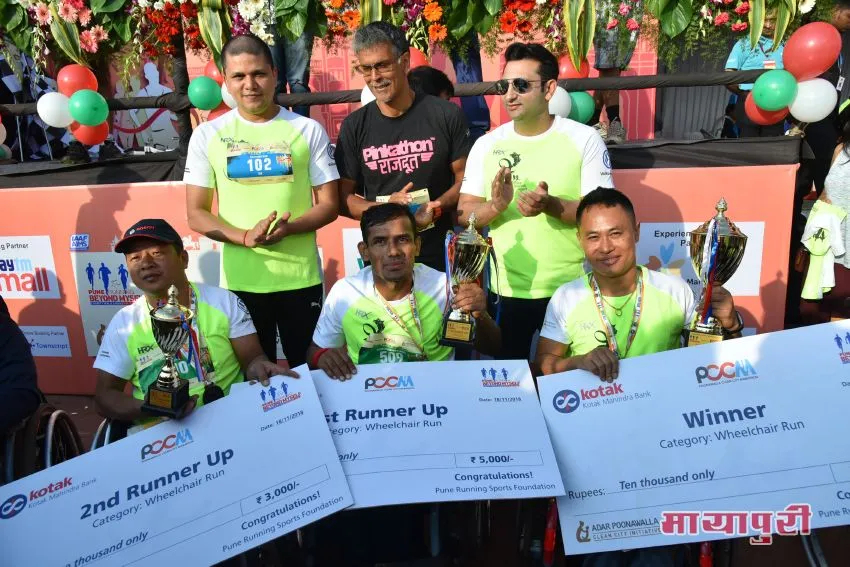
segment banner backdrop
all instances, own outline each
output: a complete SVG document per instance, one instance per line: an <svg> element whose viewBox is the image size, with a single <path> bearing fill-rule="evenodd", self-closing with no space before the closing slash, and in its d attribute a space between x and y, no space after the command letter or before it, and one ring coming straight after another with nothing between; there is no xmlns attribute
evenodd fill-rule
<svg viewBox="0 0 850 567"><path fill-rule="evenodd" d="M96 378L91 366L100 337L113 314L137 296L121 256L110 251L129 225L143 218L166 218L182 236L190 257L190 277L206 283L218 285L219 245L188 230L183 183L134 183L121 185L101 185L49 188L9 189L0 190L0 211L7 212L0 227L0 291L19 326L44 328L35 350L41 389L50 394L91 394ZM742 265L728 285L750 331L777 331L783 326L793 185L796 165L614 170L615 184L633 199L642 228L637 260L655 269L682 275L696 287L697 283L687 252L685 231L713 217L717 201L724 196L729 204L728 216L750 237ZM338 279L356 272L361 264L356 245L360 239L358 223L342 218L317 233L327 290ZM37 329L28 329L34 340ZM767 200L765 187L772 188Z"/></svg>

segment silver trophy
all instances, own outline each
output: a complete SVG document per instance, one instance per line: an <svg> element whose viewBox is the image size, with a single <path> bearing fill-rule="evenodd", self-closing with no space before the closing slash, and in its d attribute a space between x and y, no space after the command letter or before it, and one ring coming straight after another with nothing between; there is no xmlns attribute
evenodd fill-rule
<svg viewBox="0 0 850 567"><path fill-rule="evenodd" d="M175 355L186 342L189 336L189 330L194 314L190 309L179 304L177 286L171 285L168 291L168 300L166 304L150 310L151 325L154 339L164 355L165 361L156 381L149 387L142 410L147 413L175 418L181 416L190 399L188 381L180 378L174 362Z"/></svg>
<svg viewBox="0 0 850 567"><path fill-rule="evenodd" d="M463 283L476 282L485 268L492 245L489 241L480 235L475 228L475 216L473 212L469 219L467 228L461 232L453 235L447 240L447 251L448 255L447 274L454 293L458 286ZM448 346L471 346L475 339L476 320L470 314L458 309L454 309L444 318L443 333L440 344Z"/></svg>
<svg viewBox="0 0 850 567"><path fill-rule="evenodd" d="M732 277L743 259L748 237L742 233L739 228L726 217L725 213L728 207L724 198L716 204L716 216L689 233L689 249L692 262L697 275L701 278L702 290L696 304L694 318L687 332L688 338L688 347L723 340L722 328L718 320L711 315L703 316L712 299L707 293L708 285L723 285ZM714 269L703 276L703 264L711 261L714 255ZM717 249L712 253L712 231L715 226L717 231Z"/></svg>

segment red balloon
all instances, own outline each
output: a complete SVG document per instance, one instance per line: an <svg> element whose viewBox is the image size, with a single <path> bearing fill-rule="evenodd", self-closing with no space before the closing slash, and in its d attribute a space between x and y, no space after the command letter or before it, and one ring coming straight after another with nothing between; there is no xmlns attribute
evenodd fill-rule
<svg viewBox="0 0 850 567"><path fill-rule="evenodd" d="M559 63L559 79L570 79L587 78L590 72L590 68L587 59L582 59L579 70L576 70L571 60L570 56L567 54L560 58Z"/></svg>
<svg viewBox="0 0 850 567"><path fill-rule="evenodd" d="M224 82L224 78L213 59L211 59L205 66L204 71L204 75L216 81L216 83L220 85Z"/></svg>
<svg viewBox="0 0 850 567"><path fill-rule="evenodd" d="M77 140L83 144L92 146L100 144L105 141L109 134L109 130L108 121L105 121L98 125L92 126L81 125L76 121L71 124L69 128L72 134Z"/></svg>
<svg viewBox="0 0 850 567"><path fill-rule="evenodd" d="M429 62L423 52L418 49L414 47L410 47L410 69L415 68L421 66L429 66Z"/></svg>
<svg viewBox="0 0 850 567"><path fill-rule="evenodd" d="M788 39L783 52L783 63L784 69L790 72L800 82L817 77L829 69L836 61L841 51L841 35L834 26L824 22L814 22L801 27Z"/></svg>
<svg viewBox="0 0 850 567"><path fill-rule="evenodd" d="M232 109L227 106L223 101L218 107L209 112L207 116L206 121L211 121L228 112Z"/></svg>
<svg viewBox="0 0 850 567"><path fill-rule="evenodd" d="M58 89L61 94L70 97L76 92L80 90L87 89L97 91L98 87L98 82L93 72L88 68L78 64L70 64L63 67L59 72L57 76Z"/></svg>
<svg viewBox="0 0 850 567"><path fill-rule="evenodd" d="M762 109L756 105L754 97L750 93L745 100L745 112L748 118L754 123L762 126L766 126L778 123L786 117L789 113L789 109L785 108L775 111L769 111Z"/></svg>

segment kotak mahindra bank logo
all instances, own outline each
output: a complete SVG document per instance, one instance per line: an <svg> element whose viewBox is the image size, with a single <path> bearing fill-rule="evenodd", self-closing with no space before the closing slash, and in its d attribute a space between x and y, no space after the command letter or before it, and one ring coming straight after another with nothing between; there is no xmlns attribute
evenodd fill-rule
<svg viewBox="0 0 850 567"><path fill-rule="evenodd" d="M193 439L190 430L187 428L174 434L170 434L164 438L145 445L141 449L141 462L147 461L193 442Z"/></svg>
<svg viewBox="0 0 850 567"><path fill-rule="evenodd" d="M403 140L396 144L389 145L385 144L379 147L373 146L363 149L363 158L366 165L369 169L385 174L403 171L408 174L418 169L420 163L429 162L433 156L434 152L435 136L425 140Z"/></svg>
<svg viewBox="0 0 850 567"><path fill-rule="evenodd" d="M28 498L23 494L13 495L0 505L0 519L9 519L17 515L26 508L28 502L33 503L43 498L48 495L58 495L62 492L72 488L73 482L72 477L66 477L60 481L48 483L48 485L31 491Z"/></svg>
<svg viewBox="0 0 850 567"><path fill-rule="evenodd" d="M700 387L710 386L737 381L759 378L756 370L752 364L747 358L733 362L730 361L702 366L696 368L695 373L696 379Z"/></svg>
<svg viewBox="0 0 850 567"><path fill-rule="evenodd" d="M576 411L579 407L582 401L589 401L625 393L620 383L616 383L608 386L601 386L591 389L581 389L579 394L572 390L561 390L553 398L553 408L560 413L568 414ZM591 402L591 406L598 404L598 402Z"/></svg>
<svg viewBox="0 0 850 567"><path fill-rule="evenodd" d="M385 377L366 378L364 385L364 390L368 392L371 391L389 391L411 389L415 388L412 376L391 376Z"/></svg>
<svg viewBox="0 0 850 567"><path fill-rule="evenodd" d="M0 294L6 299L60 298L50 240L49 236L31 236L29 237L0 237Z"/></svg>

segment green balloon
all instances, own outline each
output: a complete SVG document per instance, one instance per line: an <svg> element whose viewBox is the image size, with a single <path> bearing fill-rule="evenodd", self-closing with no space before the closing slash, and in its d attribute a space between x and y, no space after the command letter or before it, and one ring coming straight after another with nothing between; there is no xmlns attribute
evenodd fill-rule
<svg viewBox="0 0 850 567"><path fill-rule="evenodd" d="M83 89L74 93L69 100L69 109L71 117L77 122L82 125L91 126L97 126L107 120L109 111L107 103L104 97L95 91L87 89Z"/></svg>
<svg viewBox="0 0 850 567"><path fill-rule="evenodd" d="M570 92L569 95L571 99L571 110L568 118L575 121L586 124L591 118L595 110L595 103L593 98L588 92Z"/></svg>
<svg viewBox="0 0 850 567"><path fill-rule="evenodd" d="M768 71L759 77L754 84L752 92L755 104L760 108L767 111L777 111L787 107L794 101L798 88L796 79L789 71L776 69Z"/></svg>
<svg viewBox="0 0 850 567"><path fill-rule="evenodd" d="M197 108L203 110L212 110L218 107L222 103L221 88L212 78L201 76L192 80L188 89L188 94L191 104Z"/></svg>

